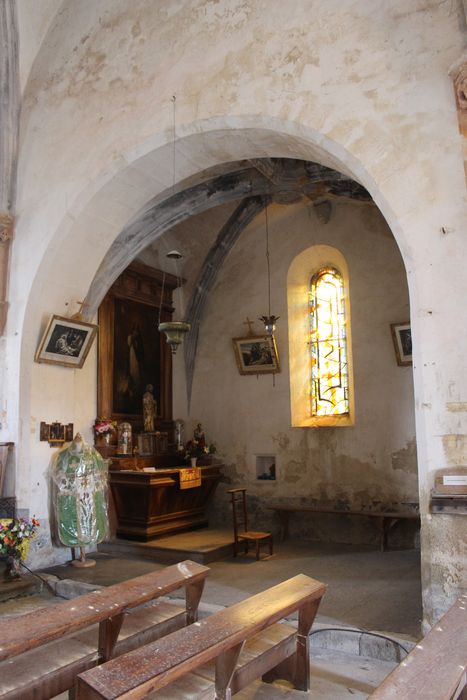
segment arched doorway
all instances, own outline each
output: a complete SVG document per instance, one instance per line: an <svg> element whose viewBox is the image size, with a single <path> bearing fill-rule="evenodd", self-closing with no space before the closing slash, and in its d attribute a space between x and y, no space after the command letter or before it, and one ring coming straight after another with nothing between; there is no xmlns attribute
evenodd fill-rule
<svg viewBox="0 0 467 700"><path fill-rule="evenodd" d="M107 288L119 273L143 248L161 233L156 224L146 238L139 240L135 232L145 216L151 222L151 212L155 206L164 207L164 203L174 196L183 200L183 194L198 183L200 179L190 160L186 158L185 168L180 168L182 177L174 193L172 188L162 188L160 193L149 199L147 193L140 193L110 226L109 220L117 192L122 192L122 184L131 188L131 179L140 177L140 170L148 167L148 163L155 164L161 156L161 152L153 151L119 173L96 192L94 196L71 223L67 220L56 234L54 258L43 257L30 293L25 319L22 350L23 376L20 413L28 409L34 415L44 403L44 368L34 366L26 370L41 322L39 310L44 307L44 297L51 303L58 303L57 286L66 286L71 301L74 295L81 298L88 293L88 314L92 314ZM219 168L219 174L226 175L221 169L226 149L219 149L220 133L223 139L229 138L229 155L236 160L264 154L265 150L274 158L292 151L296 158L311 157L346 173L351 173L350 162L358 170L362 169L349 154L344 153L334 144L329 144L329 153L323 154L322 142L319 148L315 143L316 135L310 133L308 144L301 131L298 137L296 127L288 125L288 134L283 125L280 133L269 129L242 130L205 132L182 139L184 154L209 145L212 139L213 148L210 153L214 168ZM95 381L90 357L89 368L78 377L64 377L64 390L69 392L75 423L79 420L90 427L95 417ZM43 494L33 487L28 495L27 463L37 451L32 443L21 448L19 464L20 499L31 502L36 498L39 506L43 508ZM368 190L374 189L377 199L382 197L367 174L364 182ZM55 394L51 391L46 395L50 407L57 405ZM171 220L169 211L168 224L173 225L178 218ZM52 271L58 272L52 284ZM185 212L186 217L193 214L194 210ZM91 220L95 228L90 228Z"/></svg>

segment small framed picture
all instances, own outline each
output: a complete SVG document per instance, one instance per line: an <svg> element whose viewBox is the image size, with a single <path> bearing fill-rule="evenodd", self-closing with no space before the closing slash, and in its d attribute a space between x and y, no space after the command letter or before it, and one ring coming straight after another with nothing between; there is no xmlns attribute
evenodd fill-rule
<svg viewBox="0 0 467 700"><path fill-rule="evenodd" d="M54 364L76 368L82 368L99 326L68 318L53 315L41 340L35 356L35 362Z"/></svg>
<svg viewBox="0 0 467 700"><path fill-rule="evenodd" d="M412 340L410 323L405 323L391 324L391 329L395 350L397 362L398 366L407 366L412 364Z"/></svg>
<svg viewBox="0 0 467 700"><path fill-rule="evenodd" d="M239 371L242 375L265 373L276 373L280 371L278 354L275 339L267 336L250 336L241 338L234 338L233 343L235 355Z"/></svg>

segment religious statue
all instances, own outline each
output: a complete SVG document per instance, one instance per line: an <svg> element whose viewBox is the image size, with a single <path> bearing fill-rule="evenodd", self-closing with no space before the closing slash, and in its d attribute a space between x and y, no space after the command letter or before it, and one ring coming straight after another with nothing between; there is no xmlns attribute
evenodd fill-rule
<svg viewBox="0 0 467 700"><path fill-rule="evenodd" d="M182 443L183 440L184 422L182 419L177 419L175 422L175 436L177 451L180 452L184 450Z"/></svg>
<svg viewBox="0 0 467 700"><path fill-rule="evenodd" d="M194 440L197 444L199 449L204 450L204 449L206 445L205 434L201 424L199 423L198 423L194 431Z"/></svg>
<svg viewBox="0 0 467 700"><path fill-rule="evenodd" d="M133 450L132 427L129 422L124 421L118 425L117 454L122 455L131 455Z"/></svg>
<svg viewBox="0 0 467 700"><path fill-rule="evenodd" d="M155 420L157 408L157 404L153 394L153 387L150 383L146 386L146 390L143 396L143 414L144 432L155 432Z"/></svg>
<svg viewBox="0 0 467 700"><path fill-rule="evenodd" d="M72 561L74 565L91 566L96 562L86 561L84 546L95 545L105 539L108 533L107 482L108 478L107 463L96 449L85 442L78 432L72 442L63 448L54 456L50 469L50 474L55 486L54 508L60 542L67 547L80 547L80 560Z"/></svg>

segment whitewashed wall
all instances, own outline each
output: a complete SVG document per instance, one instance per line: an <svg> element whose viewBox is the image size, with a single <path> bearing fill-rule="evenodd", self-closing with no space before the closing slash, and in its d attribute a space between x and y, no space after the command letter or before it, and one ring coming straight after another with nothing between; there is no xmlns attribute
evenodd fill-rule
<svg viewBox="0 0 467 700"><path fill-rule="evenodd" d="M281 368L274 381L271 375L243 376L238 373L232 347L232 338L246 335L245 318L256 319L254 329L260 334L263 326L257 318L267 312L267 293L264 222L263 213L244 232L231 253L211 297L201 327L191 415L183 414L183 387L176 397L176 413L185 417L190 428L201 420L209 438L215 441L226 464L227 488L245 484L251 495L259 498L264 509L270 501L293 502L314 498L322 502L349 504L355 507L393 503L398 505L418 500L412 368L397 366L389 324L409 318L409 304L405 270L395 240L375 206L343 203L334 204L330 222L324 226L318 222L311 203L270 207L270 256L272 272L271 311L278 316L277 339ZM290 264L301 251L319 244L332 245L344 255L349 268L356 406L355 426L336 428L291 428L288 331L287 316L287 274ZM276 454L277 478L275 482L256 480L256 454ZM229 509L219 493L220 510L229 522Z"/></svg>
<svg viewBox="0 0 467 700"><path fill-rule="evenodd" d="M18 216L9 287L10 315L2 352L1 439L12 439L18 444L16 468L21 508L36 502L35 488L48 460L35 432L36 407L50 418L91 421L95 412L93 396L81 396L84 374L33 366L33 355L45 318L86 294L101 259L124 224L151 197L171 186L171 95L177 94L178 143L177 180L217 163L241 157L288 156L319 160L352 175L369 189L397 239L408 274L415 348L414 380L422 526L422 566L426 620L436 617L466 584L466 553L462 543L463 519L428 515L428 498L436 468L466 463L466 324L458 322L467 291L465 232L466 210L464 172L449 68L462 53L462 20L454 3L427 3L422 0L367 1L267 0L198 0L155 3L148 0L100 0L96 2L65 1L41 44L24 92L19 177Z"/></svg>

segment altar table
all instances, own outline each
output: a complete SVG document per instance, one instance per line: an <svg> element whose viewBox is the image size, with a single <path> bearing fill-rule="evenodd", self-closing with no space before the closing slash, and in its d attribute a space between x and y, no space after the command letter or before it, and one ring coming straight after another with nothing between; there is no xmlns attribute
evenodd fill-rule
<svg viewBox="0 0 467 700"><path fill-rule="evenodd" d="M180 488L180 474L183 475L184 467L148 468L144 471L129 470L122 469L109 471L109 480L117 518L117 536L140 541L148 541L163 535L208 526L207 507L213 496L218 483L222 477L221 464L212 464L207 466L200 466L201 474L201 485L190 488Z"/></svg>

